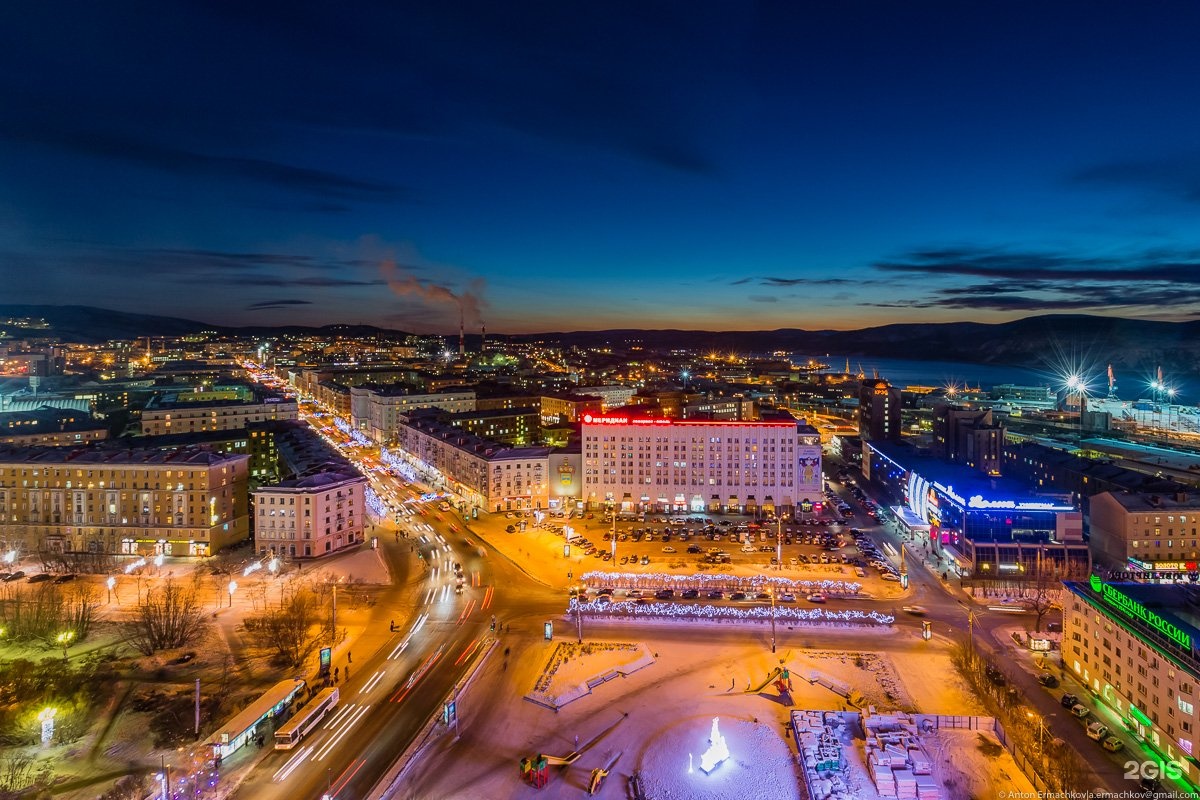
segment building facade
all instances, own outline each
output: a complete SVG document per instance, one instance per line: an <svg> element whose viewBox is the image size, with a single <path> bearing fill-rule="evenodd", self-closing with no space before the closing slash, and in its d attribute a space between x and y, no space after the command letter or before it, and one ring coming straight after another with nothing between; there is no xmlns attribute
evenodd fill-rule
<svg viewBox="0 0 1200 800"><path fill-rule="evenodd" d="M582 501L591 509L614 507L619 511L772 512L790 513L805 501L819 501L822 496L821 453L818 431L786 415L755 421L726 421L585 414L582 421Z"/></svg>
<svg viewBox="0 0 1200 800"><path fill-rule="evenodd" d="M1200 777L1194 757L1200 720L1197 716L1200 661L1195 650L1200 631L1194 609L1200 601L1196 588L1189 585L1156 586L1136 583L1106 582L1094 575L1087 581L1065 583L1062 663L1123 721L1128 730L1142 743L1150 747L1194 784Z"/></svg>
<svg viewBox="0 0 1200 800"><path fill-rule="evenodd" d="M248 456L216 453L196 447L173 450L140 449L0 448L0 535L4 540L3 547L23 552L86 553L137 555L207 556L248 538Z"/></svg>
<svg viewBox="0 0 1200 800"><path fill-rule="evenodd" d="M193 404L158 404L152 399L141 413L141 426L143 434L151 436L202 431L245 429L249 424L298 418L298 406L295 400L279 397L267 397L252 403L235 403L218 401Z"/></svg>
<svg viewBox="0 0 1200 800"><path fill-rule="evenodd" d="M967 466L985 474L997 476L1002 474L1005 427L994 423L991 410L971 408L942 403L934 407L932 424L934 441L934 452L937 457Z"/></svg>
<svg viewBox="0 0 1200 800"><path fill-rule="evenodd" d="M386 443L394 441L406 419L415 412L423 409L434 408L453 413L475 411L475 391L468 389L454 389L436 392L417 392L402 386L361 385L351 388L351 422L355 429L361 431L377 443Z"/></svg>
<svg viewBox="0 0 1200 800"><path fill-rule="evenodd" d="M898 441L901 436L901 391L882 379L864 379L859 388L859 430L862 438L872 441Z"/></svg>
<svg viewBox="0 0 1200 800"><path fill-rule="evenodd" d="M366 511L364 496L368 480L354 471L335 472L323 471L300 478L289 480L253 491L256 548L260 554L302 559L325 556L363 542Z"/></svg>
<svg viewBox="0 0 1200 800"><path fill-rule="evenodd" d="M1106 492L1092 496L1090 504L1091 537L1090 543L1095 561L1112 571L1126 573L1128 577L1139 580L1154 581L1196 580L1200 553L1198 530L1200 526L1200 497L1182 491L1174 495L1121 492Z"/></svg>

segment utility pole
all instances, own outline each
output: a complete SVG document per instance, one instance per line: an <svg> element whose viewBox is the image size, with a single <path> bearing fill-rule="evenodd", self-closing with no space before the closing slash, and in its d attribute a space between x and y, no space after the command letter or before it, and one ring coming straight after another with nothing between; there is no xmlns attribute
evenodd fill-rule
<svg viewBox="0 0 1200 800"><path fill-rule="evenodd" d="M332 643L336 644L337 638L336 614L337 610L336 593L337 585L335 582L332 586L332 600L331 623L332 624L331 639Z"/></svg>
<svg viewBox="0 0 1200 800"><path fill-rule="evenodd" d="M200 688L200 679L197 677L195 684L195 734L197 738L199 737L200 727L200 703L201 699Z"/></svg>

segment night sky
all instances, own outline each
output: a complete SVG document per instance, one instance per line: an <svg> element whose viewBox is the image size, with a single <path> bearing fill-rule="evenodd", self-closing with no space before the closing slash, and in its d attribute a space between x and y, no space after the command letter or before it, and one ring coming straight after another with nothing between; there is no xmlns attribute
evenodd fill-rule
<svg viewBox="0 0 1200 800"><path fill-rule="evenodd" d="M10 2L0 6L0 303L78 303L231 324L362 322L424 332L456 330L461 306L469 327L511 333L615 327L740 329L861 327L899 321L1000 321L1039 313L1078 312L1164 319L1192 318L1200 307L1200 4L1118 2L641 2L234 3Z"/></svg>

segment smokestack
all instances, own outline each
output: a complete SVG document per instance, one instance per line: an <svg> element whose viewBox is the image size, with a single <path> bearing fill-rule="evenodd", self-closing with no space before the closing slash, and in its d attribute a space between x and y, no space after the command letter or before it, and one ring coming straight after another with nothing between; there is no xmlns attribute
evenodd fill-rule
<svg viewBox="0 0 1200 800"><path fill-rule="evenodd" d="M486 326L481 320L481 339L480 350L481 354L485 351L486 335Z"/></svg>
<svg viewBox="0 0 1200 800"><path fill-rule="evenodd" d="M459 352L459 358L462 359L465 357L465 338L464 315L462 308L460 304L460 329Z"/></svg>

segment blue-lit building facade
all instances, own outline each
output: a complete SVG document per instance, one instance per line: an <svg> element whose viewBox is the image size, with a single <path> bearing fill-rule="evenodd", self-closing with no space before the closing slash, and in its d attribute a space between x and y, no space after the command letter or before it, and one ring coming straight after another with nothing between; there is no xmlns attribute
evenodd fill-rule
<svg viewBox="0 0 1200 800"><path fill-rule="evenodd" d="M983 475L976 471L920 454L914 447L894 443L866 442L863 453L863 474L907 513L894 515L898 524L908 527L918 546L925 545L942 560L945 570L963 577L1013 579L1034 575L1038 569L1063 577L1086 575L1090 566L1088 550L1082 534L1082 519L1076 507L1063 498L1035 496L1013 481ZM904 518L921 520L918 526L906 522Z"/></svg>

